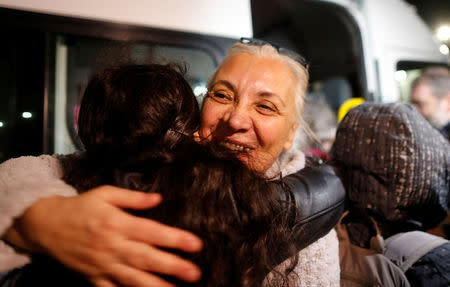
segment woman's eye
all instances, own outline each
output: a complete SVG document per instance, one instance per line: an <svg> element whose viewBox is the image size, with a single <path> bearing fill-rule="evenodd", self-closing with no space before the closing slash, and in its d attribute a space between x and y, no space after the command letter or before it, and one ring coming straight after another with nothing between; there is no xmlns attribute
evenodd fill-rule
<svg viewBox="0 0 450 287"><path fill-rule="evenodd" d="M263 114L272 114L277 112L277 111L276 107L271 104L258 104L257 107L258 111Z"/></svg>
<svg viewBox="0 0 450 287"><path fill-rule="evenodd" d="M218 98L225 99L227 98L225 94L221 93L214 93L214 96Z"/></svg>
<svg viewBox="0 0 450 287"><path fill-rule="evenodd" d="M219 91L215 92L214 91L209 94L211 98L221 103L226 103L232 101L232 96L231 96L227 93Z"/></svg>
<svg viewBox="0 0 450 287"><path fill-rule="evenodd" d="M261 105L259 106L263 109L270 110L274 110L272 108L266 105Z"/></svg>

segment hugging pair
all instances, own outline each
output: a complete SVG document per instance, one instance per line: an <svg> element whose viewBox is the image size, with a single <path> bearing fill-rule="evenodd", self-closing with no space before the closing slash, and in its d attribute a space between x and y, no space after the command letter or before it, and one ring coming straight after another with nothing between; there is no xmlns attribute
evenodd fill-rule
<svg viewBox="0 0 450 287"><path fill-rule="evenodd" d="M171 286L156 275L169 275L188 281L199 280L200 270L182 256L174 256L167 248L191 252L201 249L199 238L190 233L154 221L133 216L121 209L149 209L160 199L156 196L134 193L109 186L103 186L74 197L57 197L53 194L75 195L78 191L57 178L74 177L80 190L106 183L115 183L116 176L131 177L132 187L159 186L149 178L160 178L162 183L176 185L163 179L176 178L188 186L177 193L185 193L193 186L207 189L209 195L217 196L216 205L208 199L205 207L213 208L212 212L227 211L226 217L233 225L230 242L235 250L224 250L233 264L221 264L229 266L233 275L225 277L246 287L261 284L269 270L282 263L264 282L300 282L306 286L315 282L322 285L339 286L339 270L337 236L332 229L342 211L344 192L341 184L330 167L325 166L301 171L286 179L282 184L268 183L266 174L271 166L272 179L297 171L304 166L304 158L299 151L288 157L288 163L278 160L290 148L300 122L308 77L306 65L270 45L254 45L250 43L239 43L232 47L224 61L210 79L200 118L197 104L188 85L167 68L157 68L158 72L149 74L138 70L125 77L121 67L98 75L90 84L84 96L93 95L95 106L85 106L84 98L80 112L79 134L86 148L83 159L58 159L48 156L11 160L1 166L0 174L15 177L0 181L5 209L6 240L22 250L45 252L83 275L96 286L145 286L152 285ZM208 168L208 159L231 157L239 160L244 166L222 169L223 176L213 173L218 169ZM214 144L214 151L203 157L199 155L188 160L198 144L203 153L205 141ZM173 168L178 172L180 167L189 169L182 173L157 177L157 173ZM222 234L229 228L222 220L211 232ZM194 143L192 133L197 129L201 142ZM202 169L194 165L203 158L207 161ZM209 284L219 284L208 279L209 273L201 277ZM16 254L8 253L17 260L27 259ZM216 217L208 216L202 219L209 223ZM142 168L149 168L146 176L142 175ZM209 250L219 245L207 243ZM244 255L237 258L236 247ZM143 152L147 157L146 161L139 159ZM185 146L192 146L193 151L186 151ZM249 189L256 184L258 192ZM203 231L210 224L201 224ZM10 216L19 217L14 223ZM70 168L79 164L84 168ZM194 199L197 190L191 190Z"/></svg>

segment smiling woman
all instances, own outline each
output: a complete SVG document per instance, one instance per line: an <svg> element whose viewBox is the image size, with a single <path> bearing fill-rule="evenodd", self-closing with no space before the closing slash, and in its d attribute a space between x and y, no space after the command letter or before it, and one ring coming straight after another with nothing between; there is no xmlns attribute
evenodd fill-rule
<svg viewBox="0 0 450 287"><path fill-rule="evenodd" d="M303 58L293 57L288 53L281 53L280 48L269 43L251 39L250 42L242 40L231 47L225 59L207 82L208 92L203 103L199 135L204 140L213 141L233 151L241 161L251 169L264 173L271 179L295 172L304 167L306 161L301 150L291 150L296 132L302 120L302 116L305 94L309 77L307 67ZM297 286L339 286L339 269L338 244L335 231L329 233L298 253L299 262L295 268L296 278L292 278ZM290 260L287 260L276 269L280 273ZM271 284L272 272L265 282ZM309 209L314 207L306 204L304 208ZM320 192L313 187L312 193ZM313 257L315 264L310 262ZM330 194L324 197L329 199Z"/></svg>
<svg viewBox="0 0 450 287"><path fill-rule="evenodd" d="M199 133L200 137L217 141L229 148L240 152L239 158L255 170L265 171L271 166L282 151L290 149L297 129L299 125L301 111L303 107L304 92L308 74L305 68L287 57L277 54L276 50L268 45L260 47L241 44L237 44L231 50L227 58L209 81L208 86L209 91L203 103L201 127ZM293 70L291 66L298 66ZM303 74L300 78L297 74ZM298 78L302 79L297 83Z"/></svg>

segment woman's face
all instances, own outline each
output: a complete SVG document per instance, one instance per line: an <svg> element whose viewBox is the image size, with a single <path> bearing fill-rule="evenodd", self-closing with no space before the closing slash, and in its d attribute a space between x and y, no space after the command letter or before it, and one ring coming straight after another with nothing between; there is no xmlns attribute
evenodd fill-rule
<svg viewBox="0 0 450 287"><path fill-rule="evenodd" d="M283 149L287 150L291 148L297 126L294 122L294 99L295 83L294 76L290 70L281 60L261 57L245 53L239 53L224 62L218 72L211 88L203 103L199 134L201 138L215 141L229 149L238 152L238 158L251 168L260 171L265 171L271 166Z"/></svg>

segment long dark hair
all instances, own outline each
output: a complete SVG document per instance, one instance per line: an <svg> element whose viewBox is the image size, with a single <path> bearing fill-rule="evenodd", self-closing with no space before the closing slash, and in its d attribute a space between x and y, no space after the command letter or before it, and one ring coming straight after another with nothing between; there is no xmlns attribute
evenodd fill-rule
<svg viewBox="0 0 450 287"><path fill-rule="evenodd" d="M279 262L296 254L291 228L296 209L291 207L291 203L280 199L279 193L262 175L250 170L229 152L211 144L194 141L192 136L198 127L200 115L198 105L190 87L183 77L172 65L147 65L131 65L109 68L94 76L87 86L81 105L79 121L79 136L86 150L80 157L63 157L64 180L75 187L81 192L102 184L110 184L147 192L157 192L163 195L163 203L156 208L134 213L140 216L155 219L166 224L190 230L201 237L204 242L204 249L198 254L181 254L202 267L203 277L195 286L260 286L264 278ZM287 268L273 275L277 278L269 283L279 286L289 286L288 275L296 264L295 259ZM175 282L180 286L189 283Z"/></svg>

